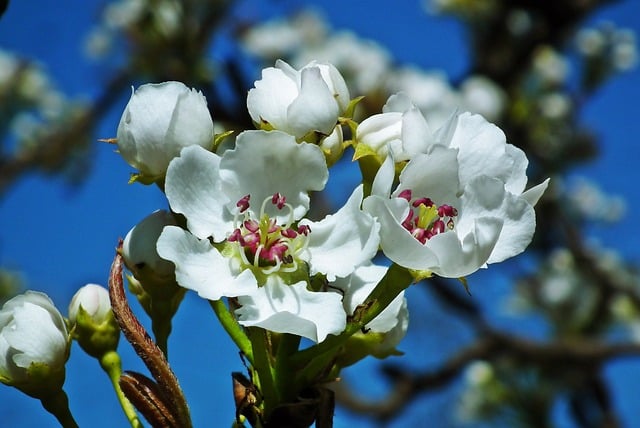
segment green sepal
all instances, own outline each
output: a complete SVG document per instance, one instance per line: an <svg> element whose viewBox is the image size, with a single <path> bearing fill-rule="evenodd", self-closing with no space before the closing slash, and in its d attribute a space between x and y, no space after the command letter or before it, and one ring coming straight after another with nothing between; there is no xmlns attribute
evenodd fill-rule
<svg viewBox="0 0 640 428"><path fill-rule="evenodd" d="M80 305L76 318L76 321L71 333L73 338L88 355L99 359L106 353L117 349L120 337L120 330L112 312L109 312L108 316L103 322L98 324L94 321L89 313Z"/></svg>
<svg viewBox="0 0 640 428"><path fill-rule="evenodd" d="M165 175L155 176L151 176L145 175L141 173L131 173L127 184L132 184L137 182L146 185L150 185L159 182L163 181Z"/></svg>
<svg viewBox="0 0 640 428"><path fill-rule="evenodd" d="M470 297L471 295L467 279L465 278L467 277L461 277L457 279L462 283L462 284L465 289L465 290Z"/></svg>
<svg viewBox="0 0 640 428"><path fill-rule="evenodd" d="M353 99L351 99L345 111L344 116L346 118L351 119L354 117L355 111L356 106L366 97L364 96L360 96Z"/></svg>
<svg viewBox="0 0 640 428"><path fill-rule="evenodd" d="M266 131L271 131L275 130L274 126L269 122L266 120L262 118L261 117L261 121L257 124L255 125L259 128L258 129Z"/></svg>
<svg viewBox="0 0 640 428"><path fill-rule="evenodd" d="M430 278L433 276L433 272L428 270L416 270L408 269L408 270L411 274L413 277L415 282L421 281L421 280Z"/></svg>
<svg viewBox="0 0 640 428"><path fill-rule="evenodd" d="M26 369L26 375L22 380L11 379L4 376L0 376L0 382L6 385L14 387L18 389L22 392L34 398L40 398L48 396L52 391L61 390L65 379L65 368L63 364L58 370L54 370L48 365L41 362L33 362Z"/></svg>
<svg viewBox="0 0 640 428"><path fill-rule="evenodd" d="M353 158L352 160L355 161L367 156L375 156L377 161L381 166L382 162L379 157L377 152L371 147L365 144L360 144L356 143Z"/></svg>
<svg viewBox="0 0 640 428"><path fill-rule="evenodd" d="M224 132L223 132L219 134L215 134L214 137L213 145L212 150L215 154L219 146L223 141L225 138L233 134L235 132L232 130Z"/></svg>

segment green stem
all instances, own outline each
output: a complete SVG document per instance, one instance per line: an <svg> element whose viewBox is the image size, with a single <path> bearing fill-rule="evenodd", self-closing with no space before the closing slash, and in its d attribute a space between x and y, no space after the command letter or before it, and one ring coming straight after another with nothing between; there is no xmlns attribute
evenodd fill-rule
<svg viewBox="0 0 640 428"><path fill-rule="evenodd" d="M290 358L298 349L302 337L291 334L282 334L279 341L275 359L275 370L274 374L275 380L275 386L282 402L290 402L294 400L298 390L294 383L295 377L292 371L294 368L290 362Z"/></svg>
<svg viewBox="0 0 640 428"><path fill-rule="evenodd" d="M124 413L128 420L132 428L142 428L143 426L132 404L126 397L120 387L119 380L122 373L120 357L116 351L109 351L100 358L100 365L110 378L113 387Z"/></svg>
<svg viewBox="0 0 640 428"><path fill-rule="evenodd" d="M251 342L245 333L243 327L239 325L237 321L231 312L222 300L217 300L213 301L209 301L211 307L225 330L239 349L253 366L254 360L252 346Z"/></svg>
<svg viewBox="0 0 640 428"><path fill-rule="evenodd" d="M55 417L63 428L78 428L78 425L74 419L69 408L67 394L61 389L58 390L50 394L40 398L42 404L45 409Z"/></svg>
<svg viewBox="0 0 640 428"><path fill-rule="evenodd" d="M264 329L257 327L249 327L247 330L252 344L254 360L252 365L254 370L258 375L258 381L256 385L260 391L263 399L263 408L265 420L268 420L271 412L280 402L280 397L275 384L275 377L274 368L272 364L272 357L270 351L271 347L267 333Z"/></svg>
<svg viewBox="0 0 640 428"><path fill-rule="evenodd" d="M292 356L290 360L294 367L304 368L299 374L298 379L313 379L317 373L307 373L307 368L315 372L319 364L311 364L319 358L327 360L327 353L333 353L353 335L362 329L388 306L394 299L414 281L414 277L408 270L397 265L393 264L371 293L358 308L342 333L337 336L329 336L322 342L299 352Z"/></svg>

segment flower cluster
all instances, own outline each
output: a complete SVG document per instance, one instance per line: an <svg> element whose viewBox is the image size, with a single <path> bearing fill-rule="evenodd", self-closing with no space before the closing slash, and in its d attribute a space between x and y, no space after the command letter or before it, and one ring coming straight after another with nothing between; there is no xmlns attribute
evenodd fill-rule
<svg viewBox="0 0 640 428"><path fill-rule="evenodd" d="M156 238L138 234L144 245L126 237L124 259L134 274L143 267L149 276L159 258L173 263L176 283L213 302L227 297L240 326L257 326L276 333L289 333L318 342L341 334L359 307L385 275L386 268L371 264L380 249L392 263L416 273L415 279L435 274L447 277L463 277L490 263L500 262L525 250L535 230L534 206L546 187L546 182L525 191L527 159L521 150L507 143L502 131L477 114L455 113L438 129L432 129L419 109L402 93L391 96L381 113L356 123L348 115L351 97L344 79L332 64L313 61L298 70L281 60L264 71L247 96L247 109L258 130L247 130L236 136L234 148L217 154L203 98L176 82L143 86L134 92L118 129L118 143L124 158L146 176L161 177L171 212L185 220L159 225L156 247L148 245ZM339 147L338 158L346 147L353 146L363 173L363 184L354 189L344 207L316 222L308 218L312 193L324 190L335 155L326 149L328 140ZM380 314L369 326L385 334L400 324L402 298L394 300L392 316ZM157 261L140 264L128 250L136 246L149 254L136 254L135 258ZM342 125L350 122L353 138L344 142ZM172 94L184 94L184 101L175 102Z"/></svg>
<svg viewBox="0 0 640 428"><path fill-rule="evenodd" d="M116 391L132 424L138 420L125 394L145 417L174 417L185 423L189 418L186 404L164 403L164 395L182 395L165 362L172 319L187 289L209 301L224 327L249 362L253 380L264 402L239 403L238 417L270 419L275 409L286 407L304 391L336 379L342 369L370 355L381 359L395 354L409 324L405 289L413 282L435 275L457 279L523 252L535 233L535 205L547 187L547 181L527 189L527 158L521 150L508 143L503 132L480 115L455 111L431 124L417 105L403 92L390 96L380 113L356 120L353 115L360 98L352 99L346 81L333 64L314 60L298 69L280 60L266 70L247 95L247 110L256 128L238 133L231 144L222 142L231 132L217 134L204 95L177 82L144 85L134 91L122 115L115 140L121 157L137 170L132 180L161 187L170 209L155 211L127 233L112 269L109 292L93 283L81 288L70 303L67 323L44 294L29 293L9 301L0 312L0 380L36 396L44 384L61 391L70 338L76 339L84 351L98 359L111 378L120 380ZM315 193L325 190L332 166L349 164L338 160L351 151L362 177L342 207L318 219ZM119 326L149 368L163 393L158 395L144 376L132 372L122 376L118 354ZM144 331L127 307L122 285L122 260L129 271L129 286L151 319L156 343L150 344ZM55 415L62 420L69 416L64 408ZM53 380L43 379L54 372Z"/></svg>

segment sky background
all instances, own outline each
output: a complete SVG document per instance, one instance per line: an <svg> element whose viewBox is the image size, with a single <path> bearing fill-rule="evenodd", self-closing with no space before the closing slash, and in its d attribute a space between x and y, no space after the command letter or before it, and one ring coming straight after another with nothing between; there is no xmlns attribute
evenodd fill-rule
<svg viewBox="0 0 640 428"><path fill-rule="evenodd" d="M70 188L63 179L31 174L20 179L0 200L0 265L21 271L28 288L47 292L65 315L69 300L78 288L89 282L105 284L117 240L149 213L165 206L165 198L157 188L126 184L131 169L109 146L95 142L93 167L81 186ZM602 154L595 162L574 171L597 180L605 192L626 197L628 213L619 224L593 229L593 234L605 245L619 249L627 259L640 263L638 212L640 208L637 185L640 180L639 110L636 103L640 96L640 75L637 70L614 78L592 98L583 111L582 121L600 136ZM93 97L107 77L101 67L86 60L83 51L83 38L95 24L102 1L66 2L46 0L34 2L13 0L0 23L0 47L40 62L60 89L70 97ZM402 0L389 7L390 1L327 0L313 3L335 29L351 29L359 35L376 41L393 53L396 61L444 71L454 80L465 73L467 54L461 25L449 18L434 18L425 13L418 0ZM190 292L178 313L169 345L172 364L191 403L194 426L228 426L233 417L230 372L243 369L232 344L223 333L208 305ZM108 384L97 363L73 345L65 388L69 394L73 413L81 427L127 426ZM407 351L406 365L422 367L436 363L461 344L445 340L447 336L465 337L464 327L431 304L425 293L411 292L410 297L411 332L399 348ZM51 416L42 410L39 403L14 389L0 386L0 426L34 427L56 426ZM622 361L607 367L607 374L615 379L613 397L626 426L640 426L632 417L640 404L637 394L640 363ZM390 426L415 426L420 420L442 421L440 426L454 426L455 388L411 407L405 416ZM594 24L607 19L640 32L640 1L627 1L607 8L586 23ZM469 277L471 286L490 282L491 287L473 296L490 303L509 285L507 274L482 273ZM373 395L382 393L384 385L376 381L375 364L364 364L361 371L344 373L349 378L357 378ZM96 138L114 137L126 96L99 126ZM126 369L146 372L124 340L120 346ZM366 427L370 425L339 410L334 426ZM245 8L258 16L267 9L263 1L260 8ZM511 329L531 331L527 324L509 324ZM557 409L562 426L563 408ZM495 321L507 323L498 314Z"/></svg>

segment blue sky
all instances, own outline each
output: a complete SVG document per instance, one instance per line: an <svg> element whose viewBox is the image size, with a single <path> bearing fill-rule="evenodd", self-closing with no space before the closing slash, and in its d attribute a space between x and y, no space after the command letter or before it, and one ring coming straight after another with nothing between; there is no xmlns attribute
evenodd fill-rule
<svg viewBox="0 0 640 428"><path fill-rule="evenodd" d="M113 147L96 142L93 168L80 188L70 188L59 178L31 175L20 180L0 201L0 264L23 272L27 287L47 292L63 312L76 289L88 282L105 284L117 239L153 210L166 206L163 195L155 188L126 184L131 169L113 151ZM625 196L628 205L627 216L618 224L594 230L605 245L620 249L626 257L640 263L640 250L636 242L640 230L635 213L640 207L636 183L640 182L640 151L637 101L640 97L640 73L635 71L619 76L600 90L586 106L582 120L601 137L602 156L594 163L575 170L597 180L605 191ZM14 0L0 23L0 47L40 61L62 91L71 96L90 97L98 91L105 76L101 68L84 60L81 35L87 34L102 2L74 2L72 7L50 0L35 3ZM362 36L379 42L393 53L398 62L409 62L431 69L443 69L454 79L465 73L466 52L460 26L451 19L434 20L423 12L418 0L406 0L389 7L389 2L356 0L352 1L326 0L316 4L335 29L352 29ZM233 415L230 372L243 369L231 342L224 336L208 306L193 295L188 295L177 316L170 346L171 360L189 399L199 398L191 404L195 426L205 426L212 420L228 424ZM66 387L70 395L72 409L81 426L104 427L125 426L105 377L99 371L98 364L73 346ZM455 349L455 344L442 344L434 330L445 328L446 314L440 314L423 295L415 294L411 305L422 310L412 312L412 325L423 332L410 337L403 346L410 354L414 344L426 342L440 351L416 354L413 359L436 363L439 356ZM12 389L0 386L0 412L5 426L38 427L56 425L37 402ZM589 22L596 23L604 19L640 32L640 3L627 1L604 10ZM639 403L626 399L626 388L639 379L626 380L624 374L631 366L614 365L611 371L621 383L614 393L623 414L630 416ZM127 101L124 97L99 127L96 138L114 136L121 112ZM133 356L127 343L123 341L120 347L127 369L145 371ZM413 407L411 413L395 426L410 426L423 415ZM433 415L450 409L444 399L435 399L430 407ZM336 419L336 426L361 426L341 413ZM368 363L359 377L374 379L374 365ZM447 324L446 328L459 332L464 327ZM382 386L373 382L370 389L375 393Z"/></svg>

